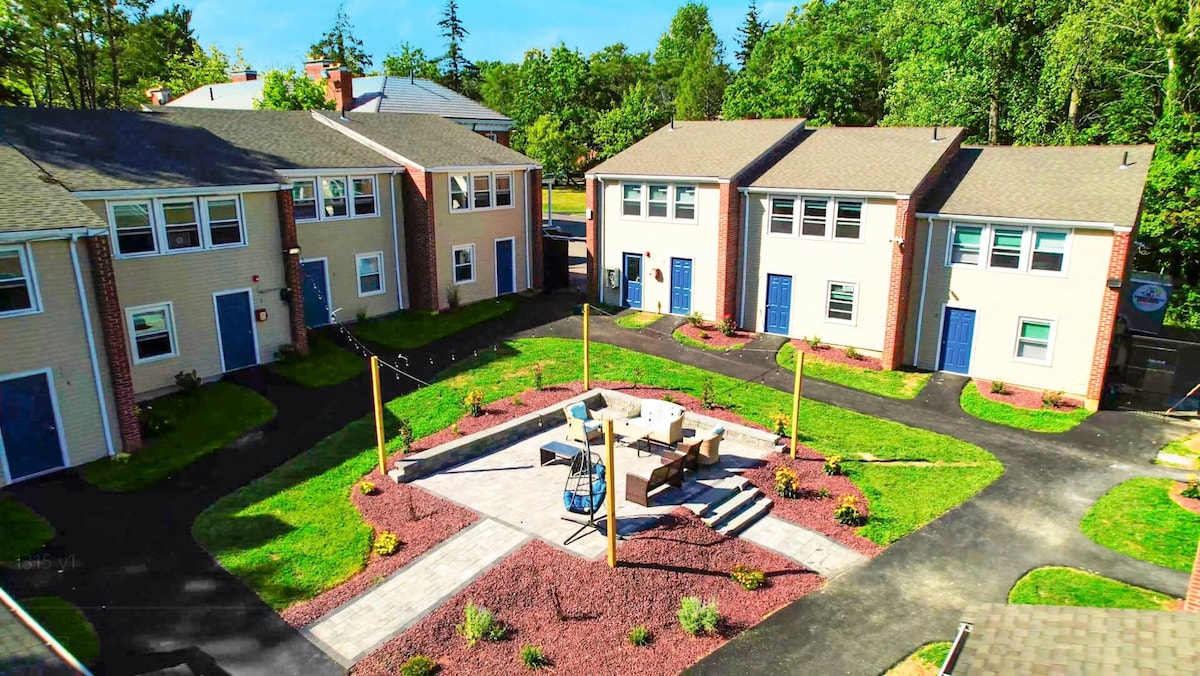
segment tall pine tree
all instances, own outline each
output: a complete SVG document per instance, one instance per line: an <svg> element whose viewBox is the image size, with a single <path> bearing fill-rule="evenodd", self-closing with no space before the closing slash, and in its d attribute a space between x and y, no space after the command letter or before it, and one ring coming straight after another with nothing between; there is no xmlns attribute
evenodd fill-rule
<svg viewBox="0 0 1200 676"><path fill-rule="evenodd" d="M344 5L339 5L333 27L321 37L319 41L310 46L310 54L315 57L323 57L334 61L348 68L353 76L364 75L366 69L372 65L372 59L363 49L363 42L354 36L353 29L345 12Z"/></svg>
<svg viewBox="0 0 1200 676"><path fill-rule="evenodd" d="M739 48L736 54L739 67L745 69L755 46L765 33L768 24L759 17L756 0L751 0L744 24L737 29L738 36L737 41Z"/></svg>
<svg viewBox="0 0 1200 676"><path fill-rule="evenodd" d="M442 30L442 36L447 42L447 51L441 60L443 65L442 76L442 84L460 93L464 91L467 79L471 78L476 70L473 64L465 58L462 49L462 43L469 33L458 16L458 3L454 0L448 0L438 25Z"/></svg>

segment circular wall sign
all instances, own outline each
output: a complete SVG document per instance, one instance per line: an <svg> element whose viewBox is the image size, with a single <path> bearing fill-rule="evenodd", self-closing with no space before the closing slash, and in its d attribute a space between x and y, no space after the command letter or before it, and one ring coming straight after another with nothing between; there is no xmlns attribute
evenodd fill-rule
<svg viewBox="0 0 1200 676"><path fill-rule="evenodd" d="M1167 292L1162 286L1155 284L1148 284L1140 287L1133 291L1132 296L1132 302L1137 309L1144 312L1154 312L1161 309L1166 305L1168 296Z"/></svg>

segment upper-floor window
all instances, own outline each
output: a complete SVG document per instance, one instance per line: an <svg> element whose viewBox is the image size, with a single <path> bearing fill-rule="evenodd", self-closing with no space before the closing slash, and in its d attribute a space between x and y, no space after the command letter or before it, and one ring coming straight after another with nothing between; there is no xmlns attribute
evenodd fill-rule
<svg viewBox="0 0 1200 676"><path fill-rule="evenodd" d="M0 247L0 317L5 317L36 313L40 311L40 304L36 286L30 249L24 245Z"/></svg>
<svg viewBox="0 0 1200 676"><path fill-rule="evenodd" d="M622 208L620 213L625 217L684 222L695 222L696 216L697 186L688 184L652 183L621 183Z"/></svg>
<svg viewBox="0 0 1200 676"><path fill-rule="evenodd" d="M1065 273L1070 240L1070 230L1024 226L951 223L946 265L965 267L985 267L989 269L1059 275Z"/></svg>
<svg viewBox="0 0 1200 676"><path fill-rule="evenodd" d="M109 202L108 209L118 257L127 257L174 253L246 245L246 236L240 200L235 196L206 196L182 198L161 198L154 200L119 202Z"/></svg>
<svg viewBox="0 0 1200 676"><path fill-rule="evenodd" d="M858 199L847 199L818 196L804 196L795 198L785 197L771 197L769 232L773 234L792 235L798 232L800 237L823 239L861 240L864 202ZM797 201L799 209L797 214Z"/></svg>
<svg viewBox="0 0 1200 676"><path fill-rule="evenodd" d="M514 207L513 190L513 176L511 172L499 173L452 174L448 176L449 192L449 207L451 212L510 208Z"/></svg>
<svg viewBox="0 0 1200 676"><path fill-rule="evenodd" d="M378 215L378 207L376 177L371 176L324 176L315 178L292 178L293 210L295 221L337 220L351 218L372 217Z"/></svg>

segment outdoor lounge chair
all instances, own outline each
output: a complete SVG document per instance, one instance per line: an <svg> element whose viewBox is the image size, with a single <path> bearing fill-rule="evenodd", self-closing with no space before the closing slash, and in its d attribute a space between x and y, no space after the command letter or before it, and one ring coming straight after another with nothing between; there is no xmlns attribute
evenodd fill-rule
<svg viewBox="0 0 1200 676"><path fill-rule="evenodd" d="M683 425L684 411L683 407L668 402L655 400L642 400L639 416L628 420L628 424L649 431L649 440L668 446L672 446L683 439Z"/></svg>
<svg viewBox="0 0 1200 676"><path fill-rule="evenodd" d="M687 454L674 454L676 455L655 468L647 475L630 472L626 474L626 489L625 500L641 506L649 506L649 493L662 486L669 485L676 487L681 487L684 479L685 464L687 460Z"/></svg>
<svg viewBox="0 0 1200 676"><path fill-rule="evenodd" d="M592 413L583 402L577 402L567 406L563 410L567 420L566 438L571 441L582 442L595 440L602 436L601 421L593 419Z"/></svg>
<svg viewBox="0 0 1200 676"><path fill-rule="evenodd" d="M725 431L723 426L718 425L710 430L706 435L701 438L699 452L699 462L705 465L711 465L719 463L719 447L724 435Z"/></svg>

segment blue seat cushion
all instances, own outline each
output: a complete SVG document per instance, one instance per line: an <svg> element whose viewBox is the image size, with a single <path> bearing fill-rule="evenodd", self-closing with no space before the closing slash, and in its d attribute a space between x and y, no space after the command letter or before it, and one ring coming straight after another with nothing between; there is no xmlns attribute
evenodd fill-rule
<svg viewBox="0 0 1200 676"><path fill-rule="evenodd" d="M591 495L577 495L570 491L564 491L563 497L564 507L569 511L574 513L585 514L595 513L604 502L607 488L605 480L597 479L591 485Z"/></svg>
<svg viewBox="0 0 1200 676"><path fill-rule="evenodd" d="M573 418L581 420L588 420L589 416L587 406L582 402L578 402L568 407L568 415Z"/></svg>
<svg viewBox="0 0 1200 676"><path fill-rule="evenodd" d="M591 432L595 430L599 430L601 426L601 421L591 420L585 420L583 423L583 428L585 432Z"/></svg>
<svg viewBox="0 0 1200 676"><path fill-rule="evenodd" d="M725 428L719 425L712 428L711 433L710 431L711 436L715 437L722 436L725 432Z"/></svg>

